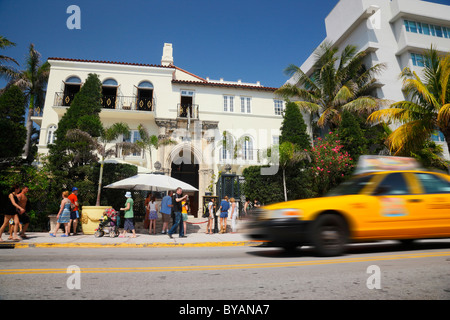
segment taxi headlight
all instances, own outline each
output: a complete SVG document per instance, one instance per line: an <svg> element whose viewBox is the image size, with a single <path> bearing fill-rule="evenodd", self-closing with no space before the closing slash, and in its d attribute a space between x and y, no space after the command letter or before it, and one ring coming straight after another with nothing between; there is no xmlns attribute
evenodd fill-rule
<svg viewBox="0 0 450 320"><path fill-rule="evenodd" d="M274 219L301 219L303 216L303 211L299 209L293 209L289 208L287 209L283 209L273 210L270 215L271 217L269 218Z"/></svg>

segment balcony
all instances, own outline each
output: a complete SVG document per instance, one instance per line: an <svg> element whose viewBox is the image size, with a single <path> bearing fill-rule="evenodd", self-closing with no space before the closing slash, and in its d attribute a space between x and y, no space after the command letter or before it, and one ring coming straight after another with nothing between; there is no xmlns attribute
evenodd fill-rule
<svg viewBox="0 0 450 320"><path fill-rule="evenodd" d="M181 103L177 105L177 119L180 120L186 119L187 120L198 120L199 118L199 106L195 104L181 104Z"/></svg>
<svg viewBox="0 0 450 320"><path fill-rule="evenodd" d="M139 98L136 96L127 96L103 95L100 102L102 106L102 110L101 117L111 118L115 118L119 116L125 118L153 118L155 111L155 104L153 98ZM62 92L55 93L54 109L61 115L65 113L65 108L59 108L62 107L69 107L72 103L75 95L65 94ZM118 115L119 111L121 115Z"/></svg>
<svg viewBox="0 0 450 320"><path fill-rule="evenodd" d="M31 120L36 123L36 124L40 126L42 125L43 113L43 109L42 109L38 107L34 108L31 114Z"/></svg>

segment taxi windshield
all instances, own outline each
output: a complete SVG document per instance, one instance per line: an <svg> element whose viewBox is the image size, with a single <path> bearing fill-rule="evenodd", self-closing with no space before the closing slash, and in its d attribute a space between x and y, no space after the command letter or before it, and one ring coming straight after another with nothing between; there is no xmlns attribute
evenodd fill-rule
<svg viewBox="0 0 450 320"><path fill-rule="evenodd" d="M350 195L359 194L362 189L367 185L369 184L371 179L372 179L373 175L367 175L362 177L357 178L353 178L343 183L334 189L329 192L329 193L325 195L329 197L331 196L335 196Z"/></svg>

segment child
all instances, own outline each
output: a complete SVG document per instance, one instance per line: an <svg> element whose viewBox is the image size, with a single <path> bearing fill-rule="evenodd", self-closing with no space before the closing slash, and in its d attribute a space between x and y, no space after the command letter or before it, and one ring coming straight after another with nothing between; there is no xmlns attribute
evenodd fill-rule
<svg viewBox="0 0 450 320"><path fill-rule="evenodd" d="M155 201L157 199L153 196L148 204L149 216L149 222L150 220L149 227L149 234L151 234L153 228L153 234L157 235L156 234L156 220L158 216L157 217L158 206Z"/></svg>

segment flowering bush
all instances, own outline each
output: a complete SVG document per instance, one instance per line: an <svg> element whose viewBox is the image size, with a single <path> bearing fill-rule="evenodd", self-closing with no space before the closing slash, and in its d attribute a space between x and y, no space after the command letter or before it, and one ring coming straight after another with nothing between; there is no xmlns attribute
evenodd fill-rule
<svg viewBox="0 0 450 320"><path fill-rule="evenodd" d="M339 139L338 134L331 132L324 138L326 139L317 138L311 151L312 155L312 167L314 183L317 189L318 194L322 195L342 182L351 171L354 166L352 158L346 151L342 150L343 146Z"/></svg>

